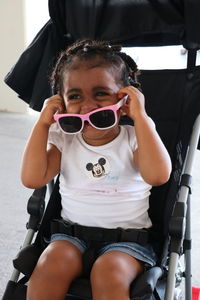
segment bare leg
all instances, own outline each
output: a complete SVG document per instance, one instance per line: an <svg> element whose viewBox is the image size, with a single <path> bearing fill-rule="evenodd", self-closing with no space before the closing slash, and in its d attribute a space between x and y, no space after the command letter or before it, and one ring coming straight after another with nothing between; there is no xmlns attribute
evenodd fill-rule
<svg viewBox="0 0 200 300"><path fill-rule="evenodd" d="M139 261L127 254L122 252L113 250L104 254L97 259L93 266L91 273L91 282L92 286L93 300L130 300L130 285L133 280L143 271L143 263Z"/></svg>
<svg viewBox="0 0 200 300"><path fill-rule="evenodd" d="M27 293L27 300L63 300L72 281L81 274L82 270L82 255L78 248L74 246L74 245L67 241L55 241L50 244L45 250L42 254L31 277L29 281Z"/></svg>

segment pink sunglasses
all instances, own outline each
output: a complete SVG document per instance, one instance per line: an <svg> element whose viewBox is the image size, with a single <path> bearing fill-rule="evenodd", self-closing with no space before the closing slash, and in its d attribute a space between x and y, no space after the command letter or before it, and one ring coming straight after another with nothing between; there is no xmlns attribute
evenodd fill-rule
<svg viewBox="0 0 200 300"><path fill-rule="evenodd" d="M111 128L115 126L118 120L117 111L124 105L126 101L128 96L126 96L123 98L117 103L116 104L100 108L92 111L86 114L56 114L54 115L54 119L58 124L60 128L64 133L69 134L75 134L81 132L84 126L84 121L88 121L90 125L97 129L103 130Z"/></svg>

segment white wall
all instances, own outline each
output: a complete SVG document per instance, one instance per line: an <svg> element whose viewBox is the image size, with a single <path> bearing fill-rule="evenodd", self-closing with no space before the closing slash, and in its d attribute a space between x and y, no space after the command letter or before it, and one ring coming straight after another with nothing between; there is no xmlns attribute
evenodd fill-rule
<svg viewBox="0 0 200 300"><path fill-rule="evenodd" d="M25 21L25 41L26 45L30 44L32 40L38 32L48 20L49 18L48 4L48 0L25 0L25 15L24 13Z"/></svg>
<svg viewBox="0 0 200 300"><path fill-rule="evenodd" d="M16 61L23 50L25 46L24 16L24 0L0 0L0 34L1 38L0 57L0 111L23 112L27 112L27 106L23 102L19 100L17 96L3 81L5 76L12 66Z"/></svg>
<svg viewBox="0 0 200 300"><path fill-rule="evenodd" d="M36 34L49 18L48 13L48 0L0 0L0 34L1 38L0 57L0 111L26 113L29 111L28 106L25 102L18 98L16 93L3 82L5 76L16 62L21 54Z"/></svg>

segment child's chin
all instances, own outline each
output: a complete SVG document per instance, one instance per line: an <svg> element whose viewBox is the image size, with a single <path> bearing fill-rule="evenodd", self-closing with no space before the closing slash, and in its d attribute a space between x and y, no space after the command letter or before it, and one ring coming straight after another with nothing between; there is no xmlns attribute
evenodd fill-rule
<svg viewBox="0 0 200 300"><path fill-rule="evenodd" d="M102 136L103 134L104 136L104 134L103 130L99 130L91 126L86 126L88 127L84 127L83 131L82 129L82 134L87 137L89 138L93 138L95 139Z"/></svg>

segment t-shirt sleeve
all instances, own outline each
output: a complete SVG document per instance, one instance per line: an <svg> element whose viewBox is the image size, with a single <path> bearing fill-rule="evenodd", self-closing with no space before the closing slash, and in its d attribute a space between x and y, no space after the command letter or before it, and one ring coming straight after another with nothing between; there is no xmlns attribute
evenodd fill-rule
<svg viewBox="0 0 200 300"><path fill-rule="evenodd" d="M50 126L48 138L48 143L51 144L55 145L58 149L61 153L62 152L64 140L63 138L63 134L60 130L57 124L55 123L54 123Z"/></svg>
<svg viewBox="0 0 200 300"><path fill-rule="evenodd" d="M134 126L127 125L127 127L129 139L130 146L133 152L136 150L138 146L136 137L135 133L135 129Z"/></svg>
<svg viewBox="0 0 200 300"><path fill-rule="evenodd" d="M137 139L136 136L135 131L135 127L133 126L128 125L127 127L128 131L130 144L131 148L133 151L134 152L138 147ZM149 117L149 119L153 127L155 128L155 124L153 120Z"/></svg>

